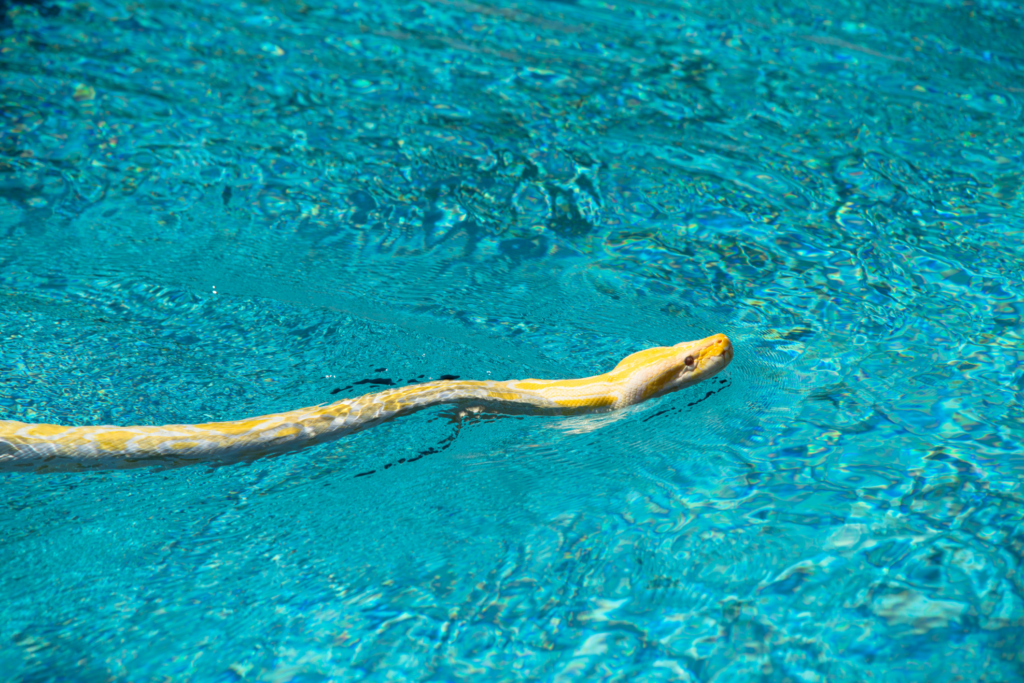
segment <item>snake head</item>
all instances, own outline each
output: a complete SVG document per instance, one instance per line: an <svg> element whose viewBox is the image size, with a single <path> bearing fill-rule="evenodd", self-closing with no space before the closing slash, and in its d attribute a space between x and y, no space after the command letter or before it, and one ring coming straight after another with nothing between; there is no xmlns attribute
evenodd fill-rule
<svg viewBox="0 0 1024 683"><path fill-rule="evenodd" d="M726 367L733 359L733 345L725 334L717 334L698 341L683 342L672 347L677 350L673 359L680 364L673 386L660 393L668 393L697 383L713 376Z"/></svg>
<svg viewBox="0 0 1024 683"><path fill-rule="evenodd" d="M625 389L615 407L624 407L689 387L713 376L726 367L733 358L733 347L728 337L723 334L717 334L700 340L683 342L670 347L661 347L649 349L631 355L621 361L611 373L618 376Z"/></svg>

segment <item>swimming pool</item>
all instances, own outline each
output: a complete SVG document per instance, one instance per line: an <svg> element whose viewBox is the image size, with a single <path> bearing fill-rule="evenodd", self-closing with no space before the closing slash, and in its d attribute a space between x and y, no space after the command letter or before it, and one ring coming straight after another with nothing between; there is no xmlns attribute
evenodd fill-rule
<svg viewBox="0 0 1024 683"><path fill-rule="evenodd" d="M606 370L630 351L726 332L737 353L719 381L606 416L489 418L456 425L442 409L414 415L328 445L247 465L54 474L0 473L0 672L15 681L681 680L688 681L1016 681L1024 677L1024 453L1023 12L1011 3L564 2L85 2L11 6L0 46L0 364L0 419L71 424L153 424L232 419L323 403L418 378L580 377Z"/></svg>

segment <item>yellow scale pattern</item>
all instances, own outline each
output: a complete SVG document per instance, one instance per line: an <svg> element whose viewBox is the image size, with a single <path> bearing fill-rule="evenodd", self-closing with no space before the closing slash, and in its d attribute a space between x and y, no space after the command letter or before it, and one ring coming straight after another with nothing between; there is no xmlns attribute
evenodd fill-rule
<svg viewBox="0 0 1024 683"><path fill-rule="evenodd" d="M286 452L329 441L432 406L444 405L506 413L563 415L606 411L628 406L687 387L713 376L727 366L733 355L732 343L720 333L701 340L648 349L627 356L609 372L586 378L565 380L439 381L388 390L330 404L236 421L199 424L152 426L66 426L0 421L0 471L61 471L100 468L123 468L150 465L180 465L195 462L231 462Z"/></svg>

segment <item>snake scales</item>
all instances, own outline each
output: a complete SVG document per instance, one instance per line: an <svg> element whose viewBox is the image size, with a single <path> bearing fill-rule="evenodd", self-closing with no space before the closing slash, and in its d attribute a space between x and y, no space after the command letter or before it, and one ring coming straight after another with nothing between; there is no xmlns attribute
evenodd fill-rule
<svg viewBox="0 0 1024 683"><path fill-rule="evenodd" d="M730 363L733 353L731 341L719 333L705 339L643 350L626 357L609 372L581 379L484 381L444 380L387 390L329 404L235 421L198 424L151 426L67 426L0 421L0 471L60 471L99 468L114 469L172 463L179 465L194 462L228 462L287 452L332 440L432 406L447 404L466 409L483 409L499 413L560 415L601 412L622 408L690 386L716 374Z"/></svg>

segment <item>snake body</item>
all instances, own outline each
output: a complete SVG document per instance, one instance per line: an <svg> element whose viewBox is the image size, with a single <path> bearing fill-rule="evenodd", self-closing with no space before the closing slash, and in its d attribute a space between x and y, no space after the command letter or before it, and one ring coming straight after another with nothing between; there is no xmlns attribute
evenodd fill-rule
<svg viewBox="0 0 1024 683"><path fill-rule="evenodd" d="M732 344L725 335L717 334L705 339L643 350L626 357L609 372L581 379L484 381L443 380L387 390L329 404L235 421L163 426L66 426L0 421L0 471L61 471L98 468L113 469L151 465L202 462L231 462L291 451L332 440L432 406L446 405L504 413L562 415L601 412L622 408L690 386L716 374L732 361Z"/></svg>

